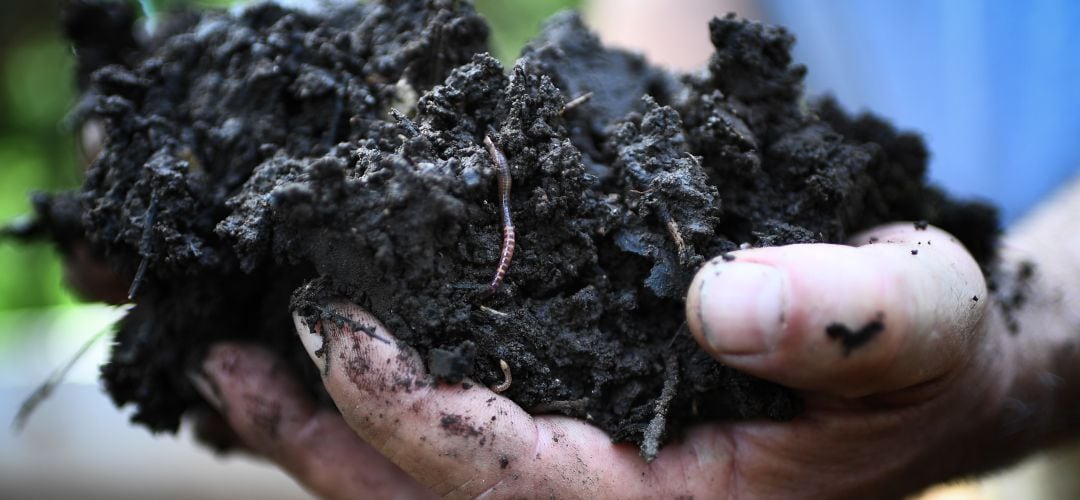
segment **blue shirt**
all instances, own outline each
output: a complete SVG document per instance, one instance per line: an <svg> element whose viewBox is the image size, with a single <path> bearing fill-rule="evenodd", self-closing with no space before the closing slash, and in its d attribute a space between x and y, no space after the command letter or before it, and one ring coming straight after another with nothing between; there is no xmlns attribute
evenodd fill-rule
<svg viewBox="0 0 1080 500"><path fill-rule="evenodd" d="M848 111L870 110L893 121L899 127L921 132L931 153L930 177L956 195L989 199L1001 207L1004 221L1009 223L1070 178L1080 168L1080 2L1065 0L1009 1L915 0L899 2L844 0L764 0L762 7L768 21L788 27L798 38L793 57L808 66L807 91L813 95L831 91Z"/></svg>

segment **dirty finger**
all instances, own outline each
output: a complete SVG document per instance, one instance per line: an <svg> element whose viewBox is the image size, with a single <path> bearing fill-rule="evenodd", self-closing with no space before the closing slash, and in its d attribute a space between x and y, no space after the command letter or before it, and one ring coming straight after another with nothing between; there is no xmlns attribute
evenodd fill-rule
<svg viewBox="0 0 1080 500"><path fill-rule="evenodd" d="M294 316L299 335L316 365L325 373L324 384L351 426L361 437L439 495L457 498L471 498L487 494L538 497L597 497L617 486L654 480L634 447L614 444L604 432L581 421L563 417L532 417L511 401L478 384L438 384L429 376L415 351L396 340L376 318L355 304L336 302L326 306L341 320L316 320L311 325L300 315Z"/></svg>
<svg viewBox="0 0 1080 500"><path fill-rule="evenodd" d="M337 412L316 406L281 361L261 347L237 343L219 343L210 348L201 371L188 374L193 384L211 406L218 410L246 448L273 461L286 470L308 489L322 497L333 498L355 497L359 493L379 498L430 498L432 494L355 435Z"/></svg>
<svg viewBox="0 0 1080 500"><path fill-rule="evenodd" d="M901 389L929 381L961 363L971 353L985 307L986 284L979 266L955 238L937 228L908 223L886 226L859 236L860 247L819 244L795 245L732 252L707 264L696 276L687 297L688 325L701 345L724 363L791 387L853 397Z"/></svg>

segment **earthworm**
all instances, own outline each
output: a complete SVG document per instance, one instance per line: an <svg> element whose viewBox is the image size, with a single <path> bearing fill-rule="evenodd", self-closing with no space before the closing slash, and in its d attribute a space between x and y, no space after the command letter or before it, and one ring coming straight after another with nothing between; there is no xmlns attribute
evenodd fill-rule
<svg viewBox="0 0 1080 500"><path fill-rule="evenodd" d="M484 143L496 167L500 206L502 215L503 231L503 240L501 254L496 273L485 295L492 295L499 289L509 269L515 248L515 231L511 216L510 205L511 175L509 165L504 155L495 145L489 136L485 136Z"/></svg>
<svg viewBox="0 0 1080 500"><path fill-rule="evenodd" d="M504 381L501 383L490 387L491 390L496 393L501 393L507 390L511 386L512 380L511 370L508 364L505 360L500 359L499 364L504 376Z"/></svg>

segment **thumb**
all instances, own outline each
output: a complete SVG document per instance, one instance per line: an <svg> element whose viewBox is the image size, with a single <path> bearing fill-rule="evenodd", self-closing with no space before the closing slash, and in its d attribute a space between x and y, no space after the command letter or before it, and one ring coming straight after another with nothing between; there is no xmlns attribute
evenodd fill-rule
<svg viewBox="0 0 1080 500"><path fill-rule="evenodd" d="M727 365L793 388L856 397L906 388L934 379L962 363L971 352L980 332L978 326L986 306L986 283L978 264L955 238L935 227L923 228L908 223L885 226L858 237L859 247L823 244L806 244L739 251L709 262L697 273L687 296L688 327L704 349Z"/></svg>

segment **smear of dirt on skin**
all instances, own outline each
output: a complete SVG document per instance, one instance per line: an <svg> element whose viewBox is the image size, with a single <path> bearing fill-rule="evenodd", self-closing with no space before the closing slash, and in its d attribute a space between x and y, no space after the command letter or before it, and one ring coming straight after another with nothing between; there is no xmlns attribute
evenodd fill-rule
<svg viewBox="0 0 1080 500"><path fill-rule="evenodd" d="M850 356L852 352L873 340L879 334L885 330L884 318L884 314L879 312L876 318L868 322L857 329L850 328L846 325L839 323L830 324L825 330L827 337L840 343L843 350L844 356Z"/></svg>
<svg viewBox="0 0 1080 500"><path fill-rule="evenodd" d="M993 208L952 201L925 182L927 152L920 138L869 115L851 117L830 99L807 103L801 90L805 68L790 61L791 35L781 28L724 17L701 27L717 49L704 72L687 75L664 73L636 55L602 47L573 12L554 16L511 68L487 55L489 28L467 2L430 0L359 3L307 13L262 4L235 14L210 11L173 16L151 40L77 28L102 17L129 34L134 16L115 11L125 4L81 0L65 19L78 53L85 94L74 116L104 121L107 138L81 190L37 199L43 234L70 235L72 227L122 275L146 270L102 376L116 404L134 406L133 420L157 431L175 431L182 414L202 404L184 374L211 343L226 339L255 341L274 349L305 380L315 396L328 403L317 372L294 335L289 300L309 317L323 314L312 306L329 296L344 296L370 310L449 382L470 378L486 387L503 382L500 359L510 366L514 382L504 394L523 406L586 418L618 440L644 444L652 452L690 423L703 420L754 418L789 419L800 404L787 390L731 370L702 353L684 327L683 301L690 279L702 262L743 245L762 246L809 242L844 242L849 235L890 220L924 220L954 232L984 265L990 261L998 223ZM502 237L493 165L481 142L489 134L512 163L511 204L519 245L501 291L482 304L474 298L495 273ZM591 97L567 111L564 103L589 93Z"/></svg>

